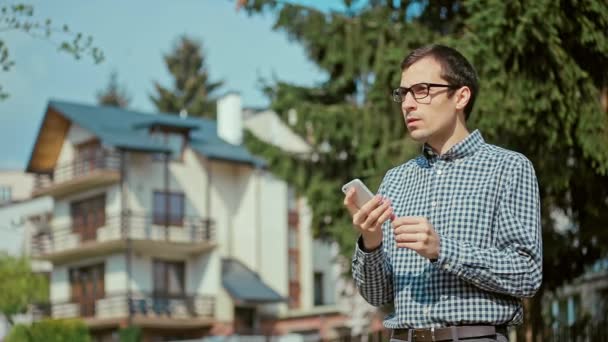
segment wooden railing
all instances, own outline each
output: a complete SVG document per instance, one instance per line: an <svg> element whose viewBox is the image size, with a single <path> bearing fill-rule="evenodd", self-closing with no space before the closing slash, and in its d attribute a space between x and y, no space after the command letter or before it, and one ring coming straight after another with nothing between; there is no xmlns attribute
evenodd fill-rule
<svg viewBox="0 0 608 342"><path fill-rule="evenodd" d="M35 179L34 187L34 191L39 191L54 185L70 181L87 176L96 171L120 171L120 158L119 153L102 150L101 149L86 157L77 157L72 161L61 164L56 167L52 174L38 174Z"/></svg>
<svg viewBox="0 0 608 342"><path fill-rule="evenodd" d="M82 299L78 300L58 301L49 304L39 305L38 318L46 317L59 318L72 318L76 317L89 318L118 318L130 315L144 317L193 318L214 318L215 300L212 296L193 294L170 295L166 294L134 292L129 300L126 292L107 294L102 298L88 300Z"/></svg>

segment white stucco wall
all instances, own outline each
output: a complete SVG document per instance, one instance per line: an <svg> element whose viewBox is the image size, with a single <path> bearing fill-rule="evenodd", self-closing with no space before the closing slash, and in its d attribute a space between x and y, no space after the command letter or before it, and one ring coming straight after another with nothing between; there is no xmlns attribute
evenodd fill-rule
<svg viewBox="0 0 608 342"><path fill-rule="evenodd" d="M155 259L162 260L177 261L181 261L185 262L185 285L187 294L204 295L216 295L221 284L220 277L220 261L219 254L215 252L205 253L199 255L181 258L160 258L155 256L151 250L150 253L143 255L139 253L135 253L132 260L132 268L131 289L135 292L151 293L154 289L153 270L153 264Z"/></svg>
<svg viewBox="0 0 608 342"><path fill-rule="evenodd" d="M127 157L129 165L127 172L127 177L129 208L135 212L144 212L150 214L153 210L153 191L165 191L165 175L164 164L162 160L155 161L150 154L137 153L129 152ZM183 154L183 162L169 162L169 191L176 192L183 192L185 196L185 216L207 217L206 206L206 182L207 176L203 159L198 157L190 148L186 148Z"/></svg>
<svg viewBox="0 0 608 342"><path fill-rule="evenodd" d="M11 201L22 201L30 198L33 190L35 178L33 174L29 174L19 170L0 170L0 188L5 186L11 188Z"/></svg>
<svg viewBox="0 0 608 342"><path fill-rule="evenodd" d="M30 250L29 237L34 227L28 221L28 217L47 214L52 212L53 208L53 199L49 197L45 196L7 205L0 208L0 251L5 251L12 255L28 255Z"/></svg>
<svg viewBox="0 0 608 342"><path fill-rule="evenodd" d="M319 252L314 247L312 243L312 232L311 228L312 214L311 210L304 198L299 198L297 202L299 217L299 233L300 263L300 276L301 298L301 310L311 309L314 305L314 274L313 257Z"/></svg>
<svg viewBox="0 0 608 342"><path fill-rule="evenodd" d="M91 140L96 137L91 132L74 123L70 127L62 146L56 165L55 174L55 180L59 180L63 178L68 177L73 170L63 168L61 167L73 161L75 154L75 145Z"/></svg>
<svg viewBox="0 0 608 342"><path fill-rule="evenodd" d="M336 285L340 276L340 268L336 258L338 257L338 248L334 243L318 240L314 240L313 243L315 253L313 255L313 272L321 272L323 275L323 305L336 304L338 292ZM314 282L313 284L313 293L314 291Z"/></svg>
<svg viewBox="0 0 608 342"><path fill-rule="evenodd" d="M260 272L263 279L268 281L268 284L276 291L284 297L288 297L288 261L287 246L288 242L287 193L287 186L285 182L275 177L268 172L264 172L260 175L261 179L261 211L262 209L261 222L260 239L261 243L260 247L262 255L262 268ZM281 305L286 309L287 305Z"/></svg>

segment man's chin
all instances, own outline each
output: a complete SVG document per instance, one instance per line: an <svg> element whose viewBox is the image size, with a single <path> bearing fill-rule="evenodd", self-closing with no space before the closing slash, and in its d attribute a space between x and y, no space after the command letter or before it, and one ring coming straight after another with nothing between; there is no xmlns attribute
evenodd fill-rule
<svg viewBox="0 0 608 342"><path fill-rule="evenodd" d="M411 130L409 131L411 139L412 139L417 142L421 143L425 143L428 138L427 134L426 134L419 129L414 129L416 130Z"/></svg>

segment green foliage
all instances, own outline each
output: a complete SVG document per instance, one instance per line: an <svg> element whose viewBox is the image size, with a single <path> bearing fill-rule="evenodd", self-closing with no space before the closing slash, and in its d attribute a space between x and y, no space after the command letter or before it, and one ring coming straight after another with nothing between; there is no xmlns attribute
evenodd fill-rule
<svg viewBox="0 0 608 342"><path fill-rule="evenodd" d="M35 322L30 325L19 324L14 326L10 331L9 335L6 337L5 342L62 342L66 341L83 342L87 342L91 341L88 329L82 320L43 320Z"/></svg>
<svg viewBox="0 0 608 342"><path fill-rule="evenodd" d="M126 108L129 104L131 99L126 90L119 85L117 80L118 76L116 71L111 73L109 82L106 88L102 90L97 93L97 100L100 105L117 107L122 108Z"/></svg>
<svg viewBox="0 0 608 342"><path fill-rule="evenodd" d="M205 59L201 43L183 35L174 47L172 53L163 56L168 69L174 79L174 84L173 89L165 88L155 81L155 86L156 94L149 97L159 111L163 112L176 114L184 110L190 115L197 116L214 117L215 113L215 102L211 97L212 93L220 87L224 83L222 81L216 82L211 82L208 71L205 64Z"/></svg>
<svg viewBox="0 0 608 342"><path fill-rule="evenodd" d="M139 327L133 326L132 327L124 328L119 330L119 338L120 342L137 342L141 341L141 330Z"/></svg>
<svg viewBox="0 0 608 342"><path fill-rule="evenodd" d="M430 2L377 0L341 13L327 13L282 1L250 0L243 7L251 13L272 13L276 16L275 29L285 31L290 38L302 44L313 62L327 74L328 80L312 87L303 87L278 80L265 86L273 108L285 119L290 108L296 110L299 121L291 128L312 144L313 152L308 156L291 156L248 135L245 142L256 152L268 158L272 170L297 186L301 194L309 198L314 213L313 224L317 234L340 242L345 257L351 257L354 239L349 217L342 206L343 196L339 190L340 185L355 177L363 179L372 189L376 189L386 171L419 153L418 146L405 138L406 134L399 107L390 102L390 91L399 84L401 59L414 48L436 42L454 47L465 54L475 65L480 76L481 90L469 123L471 129L479 128L488 142L522 152L532 160L540 182L543 223L545 287L552 288L581 273L585 264L606 253L608 235L604 228L608 223L608 116L600 101L601 96L608 104L608 4L604 1L501 1L497 0L435 1ZM555 212L562 212L572 223L570 228L556 230Z"/></svg>
<svg viewBox="0 0 608 342"><path fill-rule="evenodd" d="M13 257L5 253L0 253L0 279L4 279L0 283L0 312L11 322L14 315L26 312L30 304L45 302L48 298L48 281L44 276L33 273L28 259Z"/></svg>
<svg viewBox="0 0 608 342"><path fill-rule="evenodd" d="M93 38L85 35L79 32L74 32L66 25L58 26L53 24L52 20L47 18L43 21L34 17L34 6L16 2L16 4L0 4L0 31L16 31L21 32L35 38L46 40L56 45L58 50L72 55L76 60L88 55L96 64L101 63L104 59L103 51L99 48L93 45ZM3 71L8 71L16 64L10 57L10 53L8 45L0 38L0 68ZM0 84L0 100L5 99L8 95ZM53 40L53 35L65 36L64 40L58 41Z"/></svg>

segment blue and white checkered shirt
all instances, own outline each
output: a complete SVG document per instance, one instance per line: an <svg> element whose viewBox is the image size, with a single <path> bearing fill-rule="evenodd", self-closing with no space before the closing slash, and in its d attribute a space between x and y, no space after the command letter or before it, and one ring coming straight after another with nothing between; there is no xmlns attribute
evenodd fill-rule
<svg viewBox="0 0 608 342"><path fill-rule="evenodd" d="M437 261L431 261L412 250L396 247L391 221L384 222L382 247L368 253L364 252L360 239L352 261L353 276L362 296L372 305L379 306L393 302L395 311L384 320L386 328L422 328L472 324L513 325L523 322L521 298L534 295L542 281L542 252L538 185L533 167L528 159L521 154L485 143L479 131L475 131L443 155L437 157L427 145L420 156L388 171L379 189L379 194L390 199L396 216L425 216L440 236L440 253Z"/></svg>

